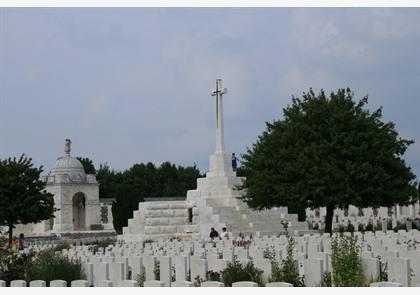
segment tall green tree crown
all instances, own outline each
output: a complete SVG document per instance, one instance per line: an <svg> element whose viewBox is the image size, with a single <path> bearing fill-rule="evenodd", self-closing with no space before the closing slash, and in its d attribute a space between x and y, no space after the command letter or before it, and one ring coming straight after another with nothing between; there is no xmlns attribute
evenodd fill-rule
<svg viewBox="0 0 420 295"><path fill-rule="evenodd" d="M360 207L369 207L390 206L396 204L407 204L417 197L415 176L402 157L408 147L413 141L400 138L393 122L382 123L382 107L371 113L366 107L368 100L367 96L358 101L354 101L351 89L341 89L327 97L322 89L317 96L312 89L301 98L292 97L292 104L283 109L283 119L266 124L266 130L259 136L257 141L243 156L243 169L247 177L244 186L246 193L243 198L253 208L261 209L276 206L289 206L289 209L308 208L327 207L327 214L336 208L342 208L351 204Z"/></svg>
<svg viewBox="0 0 420 295"><path fill-rule="evenodd" d="M9 242L11 242L13 226L17 224L21 224L36 223L53 217L54 207L54 202L53 195L45 191L45 184L40 178L42 171L42 166L39 168L33 166L32 159L23 155L18 159L14 158L10 158L0 161L0 225L9 226Z"/></svg>

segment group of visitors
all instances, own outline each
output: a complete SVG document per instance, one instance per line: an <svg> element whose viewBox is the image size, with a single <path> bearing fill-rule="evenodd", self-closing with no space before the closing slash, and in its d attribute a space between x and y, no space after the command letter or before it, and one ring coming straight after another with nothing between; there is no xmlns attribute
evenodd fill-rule
<svg viewBox="0 0 420 295"><path fill-rule="evenodd" d="M219 238L221 240L223 240L225 237L228 241L229 239L229 233L227 232L227 228L225 227L222 228L222 232L219 234L212 226L209 237L213 240Z"/></svg>

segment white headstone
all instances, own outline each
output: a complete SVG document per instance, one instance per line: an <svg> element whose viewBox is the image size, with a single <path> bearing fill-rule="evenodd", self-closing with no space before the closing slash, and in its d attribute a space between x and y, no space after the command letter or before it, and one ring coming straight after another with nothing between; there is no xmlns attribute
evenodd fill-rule
<svg viewBox="0 0 420 295"><path fill-rule="evenodd" d="M120 262L114 262L109 265L109 280L113 281L115 285L117 285L118 286L120 281L124 280L124 264Z"/></svg>
<svg viewBox="0 0 420 295"><path fill-rule="evenodd" d="M305 262L303 263L304 267L305 281L305 285L309 287L314 287L320 284L321 280L322 280L323 266L323 261L320 259L308 259L303 261Z"/></svg>
<svg viewBox="0 0 420 295"><path fill-rule="evenodd" d="M222 282L212 281L206 281L201 283L201 287L224 287L224 284Z"/></svg>
<svg viewBox="0 0 420 295"><path fill-rule="evenodd" d="M236 282L232 284L232 287L258 287L258 284L254 282L244 281L240 281L242 282Z"/></svg>
<svg viewBox="0 0 420 295"><path fill-rule="evenodd" d="M46 281L40 280L33 280L35 281L30 281L29 283L29 287L45 287L47 286Z"/></svg>
<svg viewBox="0 0 420 295"><path fill-rule="evenodd" d="M119 287L139 287L139 285L137 281L133 280L122 280L121 282L120 280Z"/></svg>
<svg viewBox="0 0 420 295"><path fill-rule="evenodd" d="M401 287L403 286L399 283L391 282L374 282L376 283L372 283L371 282L370 287Z"/></svg>
<svg viewBox="0 0 420 295"><path fill-rule="evenodd" d="M284 282L271 282L266 284L266 287L294 287L293 284L288 283Z"/></svg>
<svg viewBox="0 0 420 295"><path fill-rule="evenodd" d="M408 259L404 258L391 258L389 259L388 260L388 281L401 283L403 287L410 287L411 285L410 274L411 274L410 269L410 264Z"/></svg>
<svg viewBox="0 0 420 295"><path fill-rule="evenodd" d="M95 281L95 287L113 287L114 285L112 281L108 280L101 280L99 281Z"/></svg>
<svg viewBox="0 0 420 295"><path fill-rule="evenodd" d="M89 281L85 280L73 280L75 281L71 281L71 287L89 287Z"/></svg>
<svg viewBox="0 0 420 295"><path fill-rule="evenodd" d="M175 256L175 273L176 281L186 281L187 277L187 257L185 256Z"/></svg>
<svg viewBox="0 0 420 295"><path fill-rule="evenodd" d="M163 281L153 280L147 281L147 279L144 283L144 287L165 287L165 283Z"/></svg>
<svg viewBox="0 0 420 295"><path fill-rule="evenodd" d="M13 280L12 282L11 280L10 287L25 287L27 286L26 281L22 280Z"/></svg>
<svg viewBox="0 0 420 295"><path fill-rule="evenodd" d="M6 282L4 280L0 280L0 287L6 287Z"/></svg>
<svg viewBox="0 0 420 295"><path fill-rule="evenodd" d="M171 287L194 287L194 284L192 282L186 281L176 281L171 283Z"/></svg>
<svg viewBox="0 0 420 295"><path fill-rule="evenodd" d="M95 286L96 286L97 282L110 280L109 279L109 264L107 263L95 263L93 269L93 278Z"/></svg>
<svg viewBox="0 0 420 295"><path fill-rule="evenodd" d="M375 281L379 279L380 269L379 259L369 258L362 258L362 265L364 281L366 283Z"/></svg>
<svg viewBox="0 0 420 295"><path fill-rule="evenodd" d="M147 281L152 281L156 279L155 276L155 269L156 257L152 256L144 256L143 259L143 261L145 269L145 277Z"/></svg>
<svg viewBox="0 0 420 295"><path fill-rule="evenodd" d="M67 287L67 282L63 280L52 280L54 281L50 281L50 287Z"/></svg>
<svg viewBox="0 0 420 295"><path fill-rule="evenodd" d="M171 275L172 271L171 266L171 257L163 256L161 257L159 257L160 267L160 281L163 281L165 284L165 286L171 286L172 277Z"/></svg>
<svg viewBox="0 0 420 295"><path fill-rule="evenodd" d="M89 286L93 286L94 284L94 275L93 271L94 267L93 263L82 263L82 269L84 272L86 276L86 278L89 284Z"/></svg>

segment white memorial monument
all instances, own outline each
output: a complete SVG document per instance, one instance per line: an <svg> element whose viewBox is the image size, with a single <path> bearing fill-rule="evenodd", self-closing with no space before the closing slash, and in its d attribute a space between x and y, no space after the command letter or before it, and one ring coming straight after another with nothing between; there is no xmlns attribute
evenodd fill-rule
<svg viewBox="0 0 420 295"><path fill-rule="evenodd" d="M197 179L197 189L188 191L186 201L167 201L145 202L139 203L139 210L133 213L133 219L128 220L128 226L123 228L123 234L120 238L124 240L142 240L162 238L186 238L194 236L208 237L211 226L220 232L222 227L226 227L228 231L234 235L241 234L265 235L279 233L284 230L283 224L287 222L291 230L307 230L307 223L297 223L297 215L289 215L285 207L261 211L254 211L238 198L243 193L236 187L242 184L243 178L236 176L236 172L232 168L230 154L226 153L224 145L223 102L223 95L227 93L227 89L222 87L222 80L218 79L212 95L216 97L216 144L214 154L210 155L209 164L209 170L204 178Z"/></svg>
<svg viewBox="0 0 420 295"><path fill-rule="evenodd" d="M18 225L16 231L28 234L42 234L72 232L107 229L108 230L113 230L112 223L112 214L107 206L107 212L108 219L105 224L101 224L101 206L99 198L99 185L94 174L86 174L83 166L79 160L71 156L71 139L65 139L64 156L58 157L53 168L47 176L43 176L42 179L46 184L46 190L54 195L54 207L58 210L54 213L55 217L36 224Z"/></svg>

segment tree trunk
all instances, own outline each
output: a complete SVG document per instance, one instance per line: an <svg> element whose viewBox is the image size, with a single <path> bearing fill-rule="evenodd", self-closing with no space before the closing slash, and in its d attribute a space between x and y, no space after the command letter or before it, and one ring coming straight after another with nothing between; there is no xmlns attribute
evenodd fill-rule
<svg viewBox="0 0 420 295"><path fill-rule="evenodd" d="M13 232L13 224L9 223L8 228L9 226L9 248L12 244Z"/></svg>
<svg viewBox="0 0 420 295"><path fill-rule="evenodd" d="M327 208L327 213L325 219L325 233L330 233L331 236L332 232L332 226L333 220L334 206L332 205L327 205L326 210Z"/></svg>

